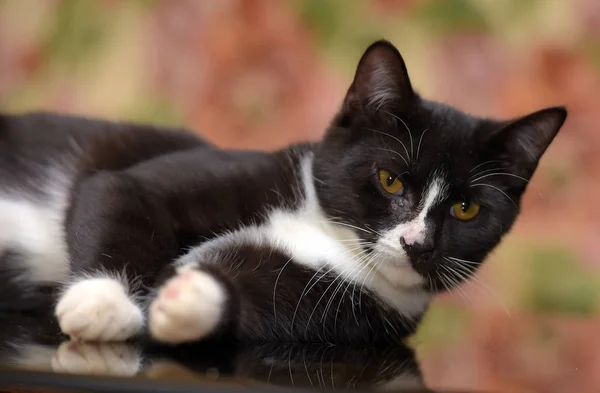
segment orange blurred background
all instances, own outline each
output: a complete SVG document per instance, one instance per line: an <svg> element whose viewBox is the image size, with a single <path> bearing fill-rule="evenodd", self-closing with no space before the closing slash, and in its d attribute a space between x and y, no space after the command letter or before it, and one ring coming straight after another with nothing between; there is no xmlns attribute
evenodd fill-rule
<svg viewBox="0 0 600 393"><path fill-rule="evenodd" d="M294 141L320 138L351 81L359 56L370 42L381 37L391 40L403 53L415 88L428 98L444 101L476 115L517 116L550 105L566 105L570 112L567 123L545 156L527 194L518 223L475 280L454 293L438 298L414 339L430 387L560 391L597 391L600 386L600 241L600 0L125 0L0 0L0 110L13 112L42 109L115 119L188 126L222 147L274 149Z"/></svg>

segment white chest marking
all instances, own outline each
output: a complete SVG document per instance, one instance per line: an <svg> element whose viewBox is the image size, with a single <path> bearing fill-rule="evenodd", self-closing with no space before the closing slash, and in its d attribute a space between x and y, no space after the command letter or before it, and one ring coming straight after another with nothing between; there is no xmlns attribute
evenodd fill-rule
<svg viewBox="0 0 600 393"><path fill-rule="evenodd" d="M209 253L217 253L225 247L241 244L257 244L276 248L290 255L294 262L316 269L322 268L326 271L342 276L345 280L358 283L373 291L384 302L406 316L418 315L423 311L431 296L426 292L395 285L380 274L378 270L373 270L375 263L359 245L360 239L352 229L331 222L326 216L319 205L312 177L312 156L306 156L302 164L302 180L306 197L303 205L297 210L276 209L270 212L265 223L259 226L246 227L222 236L196 247L178 261L179 264L196 263Z"/></svg>

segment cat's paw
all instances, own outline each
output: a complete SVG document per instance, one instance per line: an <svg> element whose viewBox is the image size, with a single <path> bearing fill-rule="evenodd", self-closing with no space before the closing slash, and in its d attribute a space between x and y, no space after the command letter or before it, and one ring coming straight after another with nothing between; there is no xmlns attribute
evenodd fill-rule
<svg viewBox="0 0 600 393"><path fill-rule="evenodd" d="M55 310L55 314L59 322L61 330L72 338L88 341L122 341L134 336L142 329L144 320L142 312L132 301L128 296L124 287L119 281L109 278L93 278L80 281L71 286L62 296Z"/></svg>
<svg viewBox="0 0 600 393"><path fill-rule="evenodd" d="M199 340L211 334L218 324L222 316L225 299L224 287L212 276L204 272L186 269L180 272L164 284L150 308L148 327L153 338L162 342L174 344Z"/></svg>
<svg viewBox="0 0 600 393"><path fill-rule="evenodd" d="M139 372L141 364L141 357L139 352L136 347L123 343L108 343L95 344L72 342L64 342L57 350L52 361L52 371L57 372L83 374L92 374L114 376L133 376Z"/></svg>

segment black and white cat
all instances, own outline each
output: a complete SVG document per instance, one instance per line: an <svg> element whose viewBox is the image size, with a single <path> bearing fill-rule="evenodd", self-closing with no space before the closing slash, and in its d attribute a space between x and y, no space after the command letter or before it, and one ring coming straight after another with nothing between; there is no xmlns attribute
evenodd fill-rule
<svg viewBox="0 0 600 393"><path fill-rule="evenodd" d="M0 308L21 310L53 295L57 296L55 314L64 333L81 340L119 341L147 332L157 341L171 344L218 337L252 340L386 344L412 333L434 294L445 287L457 286L473 273L510 228L518 214L521 197L540 159L567 117L563 107L548 108L517 119L503 121L473 117L451 107L423 99L413 91L402 57L390 43L378 40L365 51L341 108L321 142L300 144L274 152L220 150L185 131L46 114L6 115L0 118Z"/></svg>

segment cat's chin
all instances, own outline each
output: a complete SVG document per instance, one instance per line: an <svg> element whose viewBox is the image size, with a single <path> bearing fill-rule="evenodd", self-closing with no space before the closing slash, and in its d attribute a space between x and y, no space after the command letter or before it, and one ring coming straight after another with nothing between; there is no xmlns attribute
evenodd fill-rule
<svg viewBox="0 0 600 393"><path fill-rule="evenodd" d="M415 270L412 267L408 261L407 261L401 256L384 253L377 262L377 273L380 278L386 281L393 286L399 288L413 289L416 288L422 288L425 283L424 277Z"/></svg>

